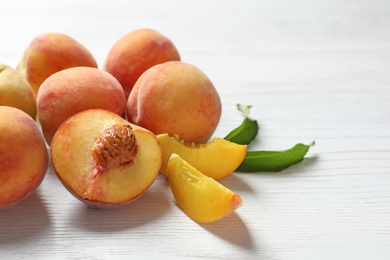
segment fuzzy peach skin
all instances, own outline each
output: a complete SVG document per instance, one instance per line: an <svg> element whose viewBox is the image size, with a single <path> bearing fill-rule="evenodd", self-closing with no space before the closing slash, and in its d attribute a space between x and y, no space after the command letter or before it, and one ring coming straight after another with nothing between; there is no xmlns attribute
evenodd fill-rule
<svg viewBox="0 0 390 260"><path fill-rule="evenodd" d="M28 81L32 87L35 93L37 93L40 86L45 79L54 73L64 69L78 66L97 67L97 64L95 59L89 50L80 43L68 35L57 33L45 33L34 38L26 50L17 67L17 69Z"/></svg>
<svg viewBox="0 0 390 260"><path fill-rule="evenodd" d="M216 89L210 80L201 70L190 64L180 61L171 61L154 66L143 73L135 85L128 99L126 109L127 113L127 117L129 121L148 129L157 135L167 133L172 136L176 135L181 139L187 142L193 142L199 144L207 142L214 132L219 123L222 111L222 107L220 97Z"/></svg>
<svg viewBox="0 0 390 260"><path fill-rule="evenodd" d="M7 106L0 106L0 199L0 209L11 207L29 196L34 192L41 183L46 173L48 166L48 153L46 145L38 126L31 116L19 109Z"/></svg>
<svg viewBox="0 0 390 260"><path fill-rule="evenodd" d="M96 109L89 109L73 115L62 124L54 136L51 147L51 155L53 166L58 177L70 193L83 202L90 206L98 208L114 208L128 205L144 194L157 177L161 164L161 148L155 135L144 128L131 124L116 114L106 110Z"/></svg>
<svg viewBox="0 0 390 260"><path fill-rule="evenodd" d="M36 98L34 93L30 85L24 77L16 70L9 66L4 64L0 64L0 106L9 106L17 108L22 110L31 116L35 121L36 115Z"/></svg>
<svg viewBox="0 0 390 260"><path fill-rule="evenodd" d="M125 91L126 96L127 98L136 81L142 73L152 66L168 61L176 60L180 60L180 56L178 51L170 39L155 30L145 28L133 31L125 35L114 44L108 54L104 65L104 69L118 79Z"/></svg>
<svg viewBox="0 0 390 260"><path fill-rule="evenodd" d="M105 109L120 115L124 114L126 103L124 92L119 82L110 74L100 69L88 67L75 67L60 71L52 75L43 82L38 92L37 99L37 117L41 125L43 133L47 143L50 144L53 136L60 125L69 117L83 110L95 108Z"/></svg>

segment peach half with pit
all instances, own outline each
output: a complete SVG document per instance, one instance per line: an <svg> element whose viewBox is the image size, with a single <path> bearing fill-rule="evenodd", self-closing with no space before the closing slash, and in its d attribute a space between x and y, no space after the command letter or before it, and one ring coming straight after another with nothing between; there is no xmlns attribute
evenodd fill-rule
<svg viewBox="0 0 390 260"><path fill-rule="evenodd" d="M175 199L179 207L192 219L197 222L206 223L217 221L225 217L239 208L242 204L241 196L221 184L212 178L205 175L193 166L184 160L177 154L172 154L169 160L167 170L169 184Z"/></svg>
<svg viewBox="0 0 390 260"><path fill-rule="evenodd" d="M7 106L0 106L0 199L0 209L10 207L18 203L31 195L39 186L45 177L48 166L49 157L46 145L41 132L35 121L31 116L19 109Z"/></svg>
<svg viewBox="0 0 390 260"><path fill-rule="evenodd" d="M119 82L110 74L100 69L88 67L74 67L57 72L46 79L42 84L38 92L37 101L37 117L42 127L42 131L48 144L50 144L53 136L57 129L66 119L75 114L84 110L91 109L103 109L111 111L119 115L123 115L126 107L126 99L122 88Z"/></svg>
<svg viewBox="0 0 390 260"><path fill-rule="evenodd" d="M100 208L109 208L125 206L141 196L152 184L158 175L161 164L161 149L157 138L152 132L130 123L118 115L109 111L100 109L89 109L76 114L67 119L59 128L55 134L51 146L51 154L53 166L57 175L65 187L78 199L90 206Z"/></svg>
<svg viewBox="0 0 390 260"><path fill-rule="evenodd" d="M246 145L240 145L221 138L215 138L211 141L205 144L188 143L181 140L176 136L170 136L167 134L161 134L156 136L158 137L162 150L162 164L160 172L166 176L167 174L167 167L170 156L174 153L179 155L183 159L192 165L204 174L216 180L222 179L232 173L241 163L244 159L246 154Z"/></svg>
<svg viewBox="0 0 390 260"><path fill-rule="evenodd" d="M222 111L222 107L220 97L216 89L208 77L198 68L190 64L180 61L170 61L156 65L144 72L137 81L127 101L126 111L128 120L133 123L146 128L156 134L168 133L170 135L178 135L180 139L184 140L187 142L204 143L208 141L215 131L219 123Z"/></svg>
<svg viewBox="0 0 390 260"><path fill-rule="evenodd" d="M50 32L39 35L33 39L25 51L16 69L28 80L36 95L40 86L45 79L56 72L72 67L83 66L93 67L97 68L97 64L95 59L89 50L73 38L67 35L59 33L54 33Z"/></svg>
<svg viewBox="0 0 390 260"><path fill-rule="evenodd" d="M176 60L180 60L180 56L172 41L164 35L155 30L147 28L144 28L132 31L122 37L113 45L108 54L105 61L104 70L108 72L118 79L124 89L127 98L135 83L142 73L153 66L167 61Z"/></svg>

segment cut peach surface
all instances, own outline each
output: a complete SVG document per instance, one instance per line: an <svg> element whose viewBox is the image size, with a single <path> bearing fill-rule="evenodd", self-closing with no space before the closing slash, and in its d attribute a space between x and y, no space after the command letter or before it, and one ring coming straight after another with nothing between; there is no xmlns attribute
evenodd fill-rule
<svg viewBox="0 0 390 260"><path fill-rule="evenodd" d="M224 178L233 172L241 163L243 161L246 154L246 145L240 145L221 138L215 138L207 144L200 144L188 143L181 140L177 136L172 137L167 134L161 134L156 136L159 139L162 150L162 164L160 172L166 175L168 161L171 155L175 153L192 165L204 174L217 180Z"/></svg>
<svg viewBox="0 0 390 260"><path fill-rule="evenodd" d="M76 197L90 206L104 208L126 205L143 194L156 178L161 164L161 149L157 139L154 134L143 128L129 123L115 113L99 109L90 109L79 113L71 117L62 124L54 136L51 146L51 153L54 168L59 178L66 188Z"/></svg>
<svg viewBox="0 0 390 260"><path fill-rule="evenodd" d="M179 207L191 218L195 221L203 223L213 222L221 219L233 212L242 205L242 200L240 196L218 182L202 173L190 164L184 160L177 154L172 154L169 160L167 169L168 179L172 192Z"/></svg>

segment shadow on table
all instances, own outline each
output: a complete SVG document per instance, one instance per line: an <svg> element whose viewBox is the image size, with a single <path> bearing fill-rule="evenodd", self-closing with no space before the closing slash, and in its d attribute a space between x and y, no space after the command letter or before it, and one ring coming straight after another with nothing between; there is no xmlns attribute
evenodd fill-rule
<svg viewBox="0 0 390 260"><path fill-rule="evenodd" d="M92 208L80 203L80 205L70 217L70 225L90 231L97 232L114 232L129 229L149 223L163 216L168 212L172 205L168 198L164 189L168 189L170 187L163 187L168 184L154 183L142 196L127 206L111 209L102 209Z"/></svg>
<svg viewBox="0 0 390 260"><path fill-rule="evenodd" d="M26 199L11 207L3 210L0 213L0 246L3 244L8 244L25 243L26 241L33 240L38 237L44 237L41 235L50 231L51 222L49 216L48 211L45 205L42 201L38 189Z"/></svg>
<svg viewBox="0 0 390 260"><path fill-rule="evenodd" d="M228 176L222 179L218 180L218 182L219 182L226 187L238 193L243 191L248 192L253 192L253 189L250 184L247 183L243 177L242 179L243 174L237 173L233 173Z"/></svg>
<svg viewBox="0 0 390 260"><path fill-rule="evenodd" d="M198 224L205 229L223 239L233 244L241 247L248 250L256 250L255 245L252 237L244 222L242 220L235 212L233 212L225 218L215 222L211 223L204 223Z"/></svg>

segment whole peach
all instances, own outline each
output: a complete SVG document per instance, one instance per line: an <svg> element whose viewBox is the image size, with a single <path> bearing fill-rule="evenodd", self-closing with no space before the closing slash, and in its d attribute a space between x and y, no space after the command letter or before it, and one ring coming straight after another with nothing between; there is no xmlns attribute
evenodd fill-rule
<svg viewBox="0 0 390 260"><path fill-rule="evenodd" d="M38 92L37 99L37 111L38 119L41 124L43 134L48 144L50 144L53 136L57 129L66 119L75 114L84 110L89 109L96 108L108 110L122 116L125 112L126 100L123 89L118 81L110 74L100 69L88 67L74 67L57 72L46 79L42 84Z"/></svg>
<svg viewBox="0 0 390 260"><path fill-rule="evenodd" d="M79 66L98 67L95 59L88 49L86 48L79 42L67 35L58 33L46 33L36 37L31 41L17 67L17 70L21 72L26 78L32 87L35 93L37 93L40 86L45 79L54 73L64 69Z"/></svg>
<svg viewBox="0 0 390 260"><path fill-rule="evenodd" d="M167 133L170 135L176 135L181 139L188 142L203 143L207 142L214 132L219 122L222 110L220 97L216 89L210 80L201 70L190 64L179 61L169 61L152 67L142 74L136 83L128 99L126 108L128 120L147 129L157 134Z"/></svg>
<svg viewBox="0 0 390 260"><path fill-rule="evenodd" d="M126 96L127 98L136 81L142 73L152 66L168 61L180 60L180 56L176 48L170 39L155 30L149 29L138 29L127 34L121 38L114 44L109 52L104 65L104 69L118 79L125 91Z"/></svg>
<svg viewBox="0 0 390 260"><path fill-rule="evenodd" d="M0 64L0 106L9 106L17 108L22 110L31 116L35 121L36 115L36 98L34 93L30 85L24 77L16 70L4 64Z"/></svg>
<svg viewBox="0 0 390 260"><path fill-rule="evenodd" d="M0 199L0 209L12 206L17 203L26 198L36 190L44 178L48 167L48 151L45 142L37 124L28 114L17 108L6 106L0 106Z"/></svg>

